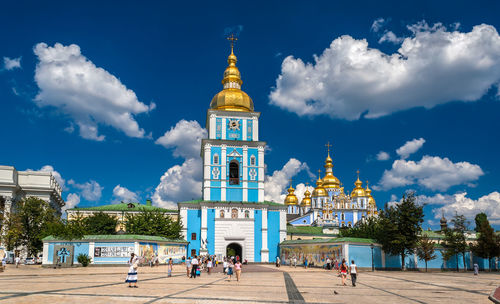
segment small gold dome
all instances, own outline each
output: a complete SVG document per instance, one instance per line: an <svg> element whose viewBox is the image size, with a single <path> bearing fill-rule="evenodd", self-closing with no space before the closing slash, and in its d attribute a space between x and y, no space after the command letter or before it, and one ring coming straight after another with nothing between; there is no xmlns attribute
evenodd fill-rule
<svg viewBox="0 0 500 304"><path fill-rule="evenodd" d="M304 198L302 199L301 206L304 207L311 206L311 195L310 191L306 188L306 191L304 193Z"/></svg>
<svg viewBox="0 0 500 304"><path fill-rule="evenodd" d="M338 178L333 175L333 169L332 171L333 165L332 160L328 152L328 155L325 161L325 166L324 164L325 170L325 175L323 178L323 187L328 189L333 188L340 188L340 182Z"/></svg>
<svg viewBox="0 0 500 304"><path fill-rule="evenodd" d="M376 207L376 203L372 195L371 196L372 191L369 187L367 181L367 186L365 190L366 196L368 196L368 206L371 207Z"/></svg>
<svg viewBox="0 0 500 304"><path fill-rule="evenodd" d="M316 181L316 186L312 193L312 197L321 197L328 196L328 195L324 187L323 186L323 182L321 178L318 178L317 183Z"/></svg>
<svg viewBox="0 0 500 304"><path fill-rule="evenodd" d="M288 194L285 199L284 204L287 205L298 205L298 199L294 193L294 189L290 184L290 188L288 190Z"/></svg>
<svg viewBox="0 0 500 304"><path fill-rule="evenodd" d="M242 82L240 73L236 65L237 59L233 52L233 48L231 46L231 53L228 57L228 66L224 72L224 76L222 82L223 86L223 90L216 94L213 98L210 104L210 108L216 110L239 111L250 112L254 111L254 107L252 99L243 91L241 89Z"/></svg>
<svg viewBox="0 0 500 304"><path fill-rule="evenodd" d="M363 197L367 196L365 190L362 186L362 183L359 178L359 170L358 173L358 177L355 183L355 187L351 193L351 197L353 198L358 197Z"/></svg>

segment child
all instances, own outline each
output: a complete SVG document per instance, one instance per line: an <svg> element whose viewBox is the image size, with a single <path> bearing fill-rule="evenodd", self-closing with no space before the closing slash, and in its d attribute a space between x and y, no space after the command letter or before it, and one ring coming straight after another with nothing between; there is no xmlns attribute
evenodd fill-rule
<svg viewBox="0 0 500 304"><path fill-rule="evenodd" d="M233 274L233 263L231 259L228 263L227 272L229 282L230 281Z"/></svg>
<svg viewBox="0 0 500 304"><path fill-rule="evenodd" d="M169 258L168 265L168 277L171 277L172 276L173 262L172 258Z"/></svg>
<svg viewBox="0 0 500 304"><path fill-rule="evenodd" d="M226 274L228 265L227 258L224 258L223 263L223 272L224 276Z"/></svg>

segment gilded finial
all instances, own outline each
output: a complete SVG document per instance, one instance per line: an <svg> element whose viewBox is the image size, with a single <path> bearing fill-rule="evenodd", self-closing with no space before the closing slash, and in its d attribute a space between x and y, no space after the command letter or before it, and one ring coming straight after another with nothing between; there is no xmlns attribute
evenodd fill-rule
<svg viewBox="0 0 500 304"><path fill-rule="evenodd" d="M237 41L237 38L233 35L235 34L231 34L228 38L227 36L227 40L230 41L231 49L231 53L233 53L233 50L235 41Z"/></svg>
<svg viewBox="0 0 500 304"><path fill-rule="evenodd" d="M318 169L318 179L321 179L321 171L322 170Z"/></svg>
<svg viewBox="0 0 500 304"><path fill-rule="evenodd" d="M329 140L325 146L327 147L327 152L329 157L330 147L332 147L332 146L329 142Z"/></svg>

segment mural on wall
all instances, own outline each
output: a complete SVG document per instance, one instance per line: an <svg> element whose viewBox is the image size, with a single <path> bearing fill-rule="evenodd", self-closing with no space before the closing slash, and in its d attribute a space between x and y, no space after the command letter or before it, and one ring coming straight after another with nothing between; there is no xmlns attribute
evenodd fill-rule
<svg viewBox="0 0 500 304"><path fill-rule="evenodd" d="M154 256L158 254L158 245L155 243L145 243L141 242L140 244L139 242L139 256L143 257L146 261L150 261Z"/></svg>
<svg viewBox="0 0 500 304"><path fill-rule="evenodd" d="M186 256L186 248L185 246L177 245L162 245L158 246L158 254L159 262L161 263L165 263L167 262L169 258L171 258L175 261L177 261L183 259L181 258Z"/></svg>
<svg viewBox="0 0 500 304"><path fill-rule="evenodd" d="M55 263L59 265L68 267L73 265L74 253L74 246L72 245L55 245L54 248L54 252L53 261L55 261Z"/></svg>
<svg viewBox="0 0 500 304"><path fill-rule="evenodd" d="M94 257L130 257L131 253L135 252L134 251L134 247L132 246L102 246L98 247L94 247Z"/></svg>
<svg viewBox="0 0 500 304"><path fill-rule="evenodd" d="M309 265L323 266L326 263L326 259L329 258L333 260L341 261L343 257L342 245L325 245L303 244L305 245L284 246L280 246L281 254L281 260L288 264L289 264L292 258L296 257L299 264L303 263L306 257Z"/></svg>

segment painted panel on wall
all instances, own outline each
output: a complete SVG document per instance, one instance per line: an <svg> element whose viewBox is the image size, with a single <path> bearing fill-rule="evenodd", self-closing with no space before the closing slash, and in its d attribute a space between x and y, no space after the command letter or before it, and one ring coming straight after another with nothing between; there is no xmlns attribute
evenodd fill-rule
<svg viewBox="0 0 500 304"><path fill-rule="evenodd" d="M279 255L280 232L279 230L280 222L280 211L268 211L268 235L267 233L268 239L269 261L275 261L277 256Z"/></svg>
<svg viewBox="0 0 500 304"><path fill-rule="evenodd" d="M297 256L297 262L302 265L306 257L309 265L322 266L325 264L328 257L333 260L337 259L338 261L342 259L343 255L342 249L342 245L322 244L306 244L302 245L289 245L291 246L283 245L281 247L281 259L283 263L290 264L292 259Z"/></svg>
<svg viewBox="0 0 500 304"><path fill-rule="evenodd" d="M197 209L189 209L187 213L187 236L186 236L188 243L189 241L187 254L190 256L191 254L191 250L194 249L196 250L196 254L199 254L200 242L201 220L201 210ZM194 232L196 235L196 239L193 241L191 237Z"/></svg>
<svg viewBox="0 0 500 304"><path fill-rule="evenodd" d="M211 255L215 254L215 209L207 209L207 242L208 240L207 249L209 254Z"/></svg>

